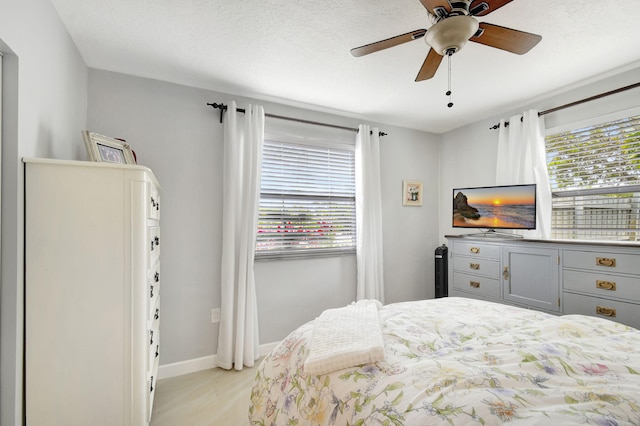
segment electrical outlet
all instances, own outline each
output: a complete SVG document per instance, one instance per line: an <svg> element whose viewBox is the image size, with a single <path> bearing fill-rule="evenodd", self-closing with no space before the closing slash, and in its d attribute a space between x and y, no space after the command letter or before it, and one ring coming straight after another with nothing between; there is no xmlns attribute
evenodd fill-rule
<svg viewBox="0 0 640 426"><path fill-rule="evenodd" d="M211 309L211 323L216 323L220 322L220 317L221 313L220 312L220 308L213 308L215 309Z"/></svg>

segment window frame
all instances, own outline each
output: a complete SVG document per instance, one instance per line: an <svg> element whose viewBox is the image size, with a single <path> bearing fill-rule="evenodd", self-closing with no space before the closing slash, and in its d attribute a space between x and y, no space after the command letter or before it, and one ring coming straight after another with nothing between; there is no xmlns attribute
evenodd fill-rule
<svg viewBox="0 0 640 426"><path fill-rule="evenodd" d="M552 238L569 239L593 239L601 241L640 241L640 229L636 220L635 226L616 226L626 221L623 215L627 214L632 221L639 213L630 206L627 213L623 213L623 204L631 205L640 201L640 179L637 184L617 185L601 187L557 190L552 187ZM547 143L550 136L556 135L567 132L576 132L581 129L592 127L599 127L612 122L640 116L640 107L626 109L547 129L545 133L545 152L547 153ZM613 208L602 207L607 199L597 196L610 195L615 196L621 194L631 194L631 203L609 203ZM570 223L565 227L556 226L562 220L560 210L557 205L566 199L567 210L572 209L574 213L564 221ZM605 212L612 212L617 210L617 213L611 214L605 219ZM590 221L595 224L591 226L584 225ZM547 167L551 161L547 154ZM613 226L604 226L611 223L618 222ZM550 172L550 182L553 186L553 180ZM582 225L576 225L577 221L582 221Z"/></svg>
<svg viewBox="0 0 640 426"><path fill-rule="evenodd" d="M263 203L263 197L273 199L279 197L263 193L262 179L264 175L261 169L261 185L259 197L259 207L255 259L257 261L328 257L334 257L356 254L356 204L355 181L355 142L348 143L327 137L308 138L274 133L267 133L264 138L265 142L282 143L282 144L308 146L313 148L343 150L351 153L351 166L353 170L353 180L352 184L353 194L349 197L332 196L328 194L315 196L309 195L290 194L288 198L310 201L325 198L343 199L349 200L352 205L351 224L351 244L347 247L313 248L302 249L290 247L272 251L260 249L261 237L261 226ZM264 160L264 149L263 151L263 162Z"/></svg>

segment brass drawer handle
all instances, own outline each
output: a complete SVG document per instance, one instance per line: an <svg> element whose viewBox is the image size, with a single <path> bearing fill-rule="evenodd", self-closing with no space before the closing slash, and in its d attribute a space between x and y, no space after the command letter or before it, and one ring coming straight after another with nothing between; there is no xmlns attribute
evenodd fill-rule
<svg viewBox="0 0 640 426"><path fill-rule="evenodd" d="M597 257L596 260L596 265L599 266L612 267L616 267L616 259L614 258L605 258Z"/></svg>
<svg viewBox="0 0 640 426"><path fill-rule="evenodd" d="M471 247L470 250L471 253L478 254L480 251L480 249L476 247Z"/></svg>
<svg viewBox="0 0 640 426"><path fill-rule="evenodd" d="M470 286L474 288L479 288L480 286L480 282L474 281L470 281Z"/></svg>
<svg viewBox="0 0 640 426"><path fill-rule="evenodd" d="M599 315L615 318L616 316L616 309L597 306L596 309L596 313Z"/></svg>
<svg viewBox="0 0 640 426"><path fill-rule="evenodd" d="M479 270L480 268L480 264L476 263L470 263L469 267L471 268L469 269Z"/></svg>
<svg viewBox="0 0 640 426"><path fill-rule="evenodd" d="M503 276L504 280L509 280L509 275L510 277L509 271L509 267L507 266L506 265L503 269Z"/></svg>
<svg viewBox="0 0 640 426"><path fill-rule="evenodd" d="M616 283L614 282L605 281L601 280L597 280L596 283L596 288L605 290L616 291Z"/></svg>

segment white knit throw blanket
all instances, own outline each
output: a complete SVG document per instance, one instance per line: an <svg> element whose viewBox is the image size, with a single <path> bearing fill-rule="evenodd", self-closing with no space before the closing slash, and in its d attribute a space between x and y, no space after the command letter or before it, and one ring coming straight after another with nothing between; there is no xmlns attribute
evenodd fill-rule
<svg viewBox="0 0 640 426"><path fill-rule="evenodd" d="M346 368L384 360L384 346L378 310L381 305L378 300L362 300L345 307L325 310L314 322L313 334L310 352L304 364L305 373L313 375L320 375Z"/></svg>

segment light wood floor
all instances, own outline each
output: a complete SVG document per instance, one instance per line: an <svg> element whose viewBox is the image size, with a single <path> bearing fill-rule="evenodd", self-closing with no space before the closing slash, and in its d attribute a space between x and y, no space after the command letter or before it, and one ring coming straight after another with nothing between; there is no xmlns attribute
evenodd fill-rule
<svg viewBox="0 0 640 426"><path fill-rule="evenodd" d="M228 371L217 368L175 377L159 380L157 385L151 422L151 426L244 426L249 425L248 415L249 399L254 377L260 360L251 368L245 368L241 371Z"/></svg>

